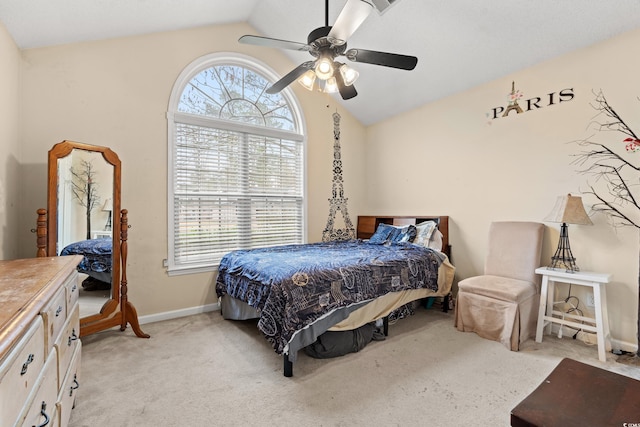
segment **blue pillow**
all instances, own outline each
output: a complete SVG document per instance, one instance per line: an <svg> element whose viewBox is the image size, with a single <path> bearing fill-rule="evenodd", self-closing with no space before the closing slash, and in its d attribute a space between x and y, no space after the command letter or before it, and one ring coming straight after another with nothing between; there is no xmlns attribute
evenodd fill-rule
<svg viewBox="0 0 640 427"><path fill-rule="evenodd" d="M407 242L412 242L417 234L417 230L415 226L411 225L401 226L396 226L380 223L376 231L369 240L369 243L377 244Z"/></svg>
<svg viewBox="0 0 640 427"><path fill-rule="evenodd" d="M393 240L396 242L413 242L417 234L417 228L413 225L409 225L404 227L403 226L403 230L399 235L397 240Z"/></svg>
<svg viewBox="0 0 640 427"><path fill-rule="evenodd" d="M395 228L387 224L381 223L376 230L369 240L369 243L378 244L384 244L392 233L396 232Z"/></svg>

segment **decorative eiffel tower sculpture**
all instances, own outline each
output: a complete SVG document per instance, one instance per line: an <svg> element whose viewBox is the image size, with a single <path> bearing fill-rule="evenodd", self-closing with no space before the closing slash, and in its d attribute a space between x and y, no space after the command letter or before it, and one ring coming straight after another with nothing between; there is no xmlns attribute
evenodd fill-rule
<svg viewBox="0 0 640 427"><path fill-rule="evenodd" d="M347 203L348 199L344 197L340 140L340 116L337 112L333 114L334 130L334 150L333 173L332 198L328 199L330 204L330 209L328 221L323 233L322 242L350 240L356 238L356 231L349 217L347 209ZM344 228L334 228L336 216L339 210L342 215L344 223Z"/></svg>

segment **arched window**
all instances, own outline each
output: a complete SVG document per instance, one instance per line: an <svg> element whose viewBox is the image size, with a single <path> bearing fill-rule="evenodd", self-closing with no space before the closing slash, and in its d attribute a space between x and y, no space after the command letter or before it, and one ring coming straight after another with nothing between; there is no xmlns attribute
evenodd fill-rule
<svg viewBox="0 0 640 427"><path fill-rule="evenodd" d="M264 92L278 78L276 74L254 60L237 54L214 54L200 58L185 68L173 88L168 110L169 208L169 253L167 265L170 274L211 270L217 266L221 257L229 251L304 242L304 206L304 136L300 111L290 91L271 95Z"/></svg>

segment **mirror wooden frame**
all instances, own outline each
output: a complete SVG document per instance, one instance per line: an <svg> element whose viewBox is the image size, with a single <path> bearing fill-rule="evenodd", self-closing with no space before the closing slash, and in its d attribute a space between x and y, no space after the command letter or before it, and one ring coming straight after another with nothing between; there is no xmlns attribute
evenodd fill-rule
<svg viewBox="0 0 640 427"><path fill-rule="evenodd" d="M113 198L112 239L111 295L98 313L80 319L80 337L117 326L124 332L128 323L137 336L145 338L151 337L142 331L139 324L137 313L132 303L128 301L128 286L126 274L126 268L128 252L127 240L128 236L128 211L121 208L121 162L117 154L109 148L65 140L53 146L48 153L48 168L47 209L39 209L37 223L37 257L53 257L58 255L57 250L58 232L57 228L58 194L58 160L69 156L74 149L100 153L106 162L113 166Z"/></svg>

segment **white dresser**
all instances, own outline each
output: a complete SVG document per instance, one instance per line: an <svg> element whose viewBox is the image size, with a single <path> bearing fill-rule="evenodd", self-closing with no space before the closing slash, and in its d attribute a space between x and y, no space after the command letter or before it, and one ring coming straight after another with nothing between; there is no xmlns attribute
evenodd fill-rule
<svg viewBox="0 0 640 427"><path fill-rule="evenodd" d="M78 276L76 268L83 256L67 256L0 261L0 426L67 426L80 384L80 370L81 342L79 338Z"/></svg>

